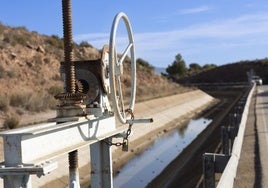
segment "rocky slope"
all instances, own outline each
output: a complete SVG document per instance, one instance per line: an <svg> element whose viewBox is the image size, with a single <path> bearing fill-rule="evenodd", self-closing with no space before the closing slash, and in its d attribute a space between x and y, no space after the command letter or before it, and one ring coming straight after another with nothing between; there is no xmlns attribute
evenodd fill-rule
<svg viewBox="0 0 268 188"><path fill-rule="evenodd" d="M62 91L63 85L59 72L60 62L64 60L63 44L63 40L57 36L51 36L41 35L36 32L31 32L23 27L11 27L5 26L0 23L0 86L1 90L0 97L0 121L8 118L12 116L19 120L21 116L31 113L43 111L49 109L54 108L56 103L54 95ZM155 74L153 70L141 64L137 64L137 100L144 100L151 98L159 97L182 92L184 89L178 85L170 82L162 76ZM101 50L96 49L86 42L78 44L74 43L74 56L75 60L100 59ZM129 74L125 73L122 80L126 89L130 84L130 78ZM128 62L125 68L128 72Z"/></svg>

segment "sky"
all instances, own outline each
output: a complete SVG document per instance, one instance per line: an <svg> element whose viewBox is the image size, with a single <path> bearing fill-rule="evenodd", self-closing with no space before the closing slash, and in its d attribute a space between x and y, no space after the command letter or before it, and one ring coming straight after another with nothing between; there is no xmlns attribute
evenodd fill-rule
<svg viewBox="0 0 268 188"><path fill-rule="evenodd" d="M201 65L210 64L221 65L236 62L242 60L249 60L260 59L268 57L268 0L262 0L164 0L72 0L72 18L73 38L75 42L87 41L96 48L101 49L105 44L109 44L110 33L113 20L116 14L123 11L128 17L132 27L136 54L136 58L141 58L156 67L166 67L171 64L175 60L175 56L180 53L185 61L187 66L192 63L197 63ZM12 26L23 26L32 31L47 35L56 35L63 38L62 17L62 5L60 0L1 0L0 9L0 22L5 25ZM116 40L126 39L127 35L124 31L125 26L120 23ZM120 45L119 41L116 45Z"/></svg>

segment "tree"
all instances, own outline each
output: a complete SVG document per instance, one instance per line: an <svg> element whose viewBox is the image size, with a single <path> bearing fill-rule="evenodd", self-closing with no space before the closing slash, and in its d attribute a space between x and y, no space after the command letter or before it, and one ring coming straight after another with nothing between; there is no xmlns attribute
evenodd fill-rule
<svg viewBox="0 0 268 188"><path fill-rule="evenodd" d="M93 46L86 41L81 41L79 45L81 47L88 47L93 48Z"/></svg>
<svg viewBox="0 0 268 188"><path fill-rule="evenodd" d="M146 72L146 73L153 74L154 72L154 68L153 66L149 64L150 63L140 58L139 58L136 60L137 70L142 70Z"/></svg>
<svg viewBox="0 0 268 188"><path fill-rule="evenodd" d="M166 67L166 72L167 72L169 76L175 79L177 79L182 76L187 72L187 68L186 67L185 62L182 58L181 54L177 54L175 57L175 59L172 64L173 65L168 65L167 69Z"/></svg>
<svg viewBox="0 0 268 188"><path fill-rule="evenodd" d="M213 64L206 64L203 66L203 70L207 70L217 67L217 65Z"/></svg>
<svg viewBox="0 0 268 188"><path fill-rule="evenodd" d="M150 63L140 58L139 57L136 61L138 67L139 66L145 67L152 71L154 70L154 67L153 66L149 64Z"/></svg>
<svg viewBox="0 0 268 188"><path fill-rule="evenodd" d="M193 71L194 72L200 70L201 70L201 66L199 64L195 63L191 63L189 66L189 71Z"/></svg>

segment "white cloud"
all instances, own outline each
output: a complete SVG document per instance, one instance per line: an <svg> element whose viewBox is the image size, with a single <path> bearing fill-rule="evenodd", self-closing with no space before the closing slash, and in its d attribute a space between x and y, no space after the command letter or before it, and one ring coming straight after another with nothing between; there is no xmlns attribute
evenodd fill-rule
<svg viewBox="0 0 268 188"><path fill-rule="evenodd" d="M180 14L195 14L203 12L205 12L211 9L209 6L199 6L201 7L197 7L188 9L184 9L179 11Z"/></svg>
<svg viewBox="0 0 268 188"><path fill-rule="evenodd" d="M165 60L166 65L174 60L176 53L182 53L183 57L185 55L194 56L194 54L199 54L204 53L203 55L207 54L208 57L211 52L216 50L220 51L220 48L235 50L248 44L255 46L268 44L268 13L258 13L254 14L242 15L236 18L232 19L216 20L212 22L193 25L175 30L169 31L164 31L141 33L134 33L134 37L136 46L137 57L140 57L146 60L152 64L160 64ZM109 42L109 34L93 34L89 35L82 35L75 37L76 40L80 39L87 40L95 47L100 48Z"/></svg>
<svg viewBox="0 0 268 188"><path fill-rule="evenodd" d="M183 9L172 12L171 12L168 14L161 14L156 17L154 17L153 21L159 23L164 23L169 22L174 19L174 16L183 15L197 14L199 13L206 12L213 9L211 8L213 7L205 6L201 6L199 7L188 9Z"/></svg>

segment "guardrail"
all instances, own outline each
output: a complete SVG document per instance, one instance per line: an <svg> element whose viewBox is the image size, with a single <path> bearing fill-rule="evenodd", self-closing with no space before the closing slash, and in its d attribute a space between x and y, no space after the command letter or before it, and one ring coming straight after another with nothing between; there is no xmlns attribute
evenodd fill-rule
<svg viewBox="0 0 268 188"><path fill-rule="evenodd" d="M250 91L249 95L248 95L246 103L244 109L239 128L238 135L235 137L232 152L231 157L222 175L217 187L219 188L230 187L230 188L233 187L234 179L235 179L237 170L238 162L240 158L241 151L244 135L246 125L249 109L250 104L254 89L255 89L255 84Z"/></svg>
<svg viewBox="0 0 268 188"><path fill-rule="evenodd" d="M217 188L232 188L236 175L238 164L240 157L241 151L244 135L248 114L250 104L253 93L256 86L254 84L239 101L240 105L243 103L243 107L239 109L242 110L241 113L235 113L233 117L232 125L228 127L222 127L222 154L206 153L203 156L203 171L204 176L203 187L208 188L215 188L215 173L222 173L221 177L218 183Z"/></svg>

